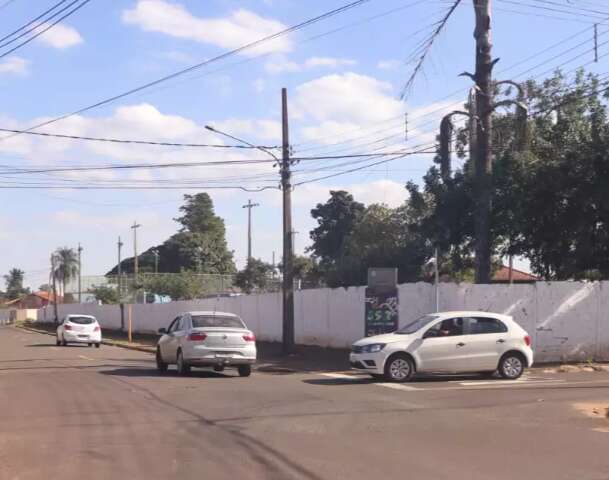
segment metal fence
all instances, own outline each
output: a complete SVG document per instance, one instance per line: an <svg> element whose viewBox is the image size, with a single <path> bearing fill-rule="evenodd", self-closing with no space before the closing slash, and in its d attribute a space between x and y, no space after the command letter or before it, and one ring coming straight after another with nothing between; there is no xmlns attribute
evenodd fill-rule
<svg viewBox="0 0 609 480"><path fill-rule="evenodd" d="M82 293L89 293L96 287L106 286L110 287L119 288L123 292L128 292L141 287L156 280L167 280L184 278L198 283L202 292L209 293L229 292L233 290L234 286L234 275L179 273L141 273L137 277L133 274L111 275L83 276L81 280L81 288ZM78 295L79 289L78 278L75 278L66 284L66 294Z"/></svg>

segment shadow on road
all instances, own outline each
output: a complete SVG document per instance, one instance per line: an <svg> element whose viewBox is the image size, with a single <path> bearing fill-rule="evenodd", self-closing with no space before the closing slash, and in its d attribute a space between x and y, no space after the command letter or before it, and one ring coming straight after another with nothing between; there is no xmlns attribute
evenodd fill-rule
<svg viewBox="0 0 609 480"><path fill-rule="evenodd" d="M353 375L352 378L335 378L313 379L303 380L303 383L314 385L329 386L339 386L365 384L384 383L388 381L382 378L377 379L363 375ZM468 375L428 375L413 378L409 383L444 383L452 381L482 380L485 379L491 381L494 379L501 380L498 378L492 378L486 375L472 374Z"/></svg>
<svg viewBox="0 0 609 480"><path fill-rule="evenodd" d="M235 373L225 373L203 370L192 370L188 375L184 376L178 375L177 371L170 369L165 373L161 373L155 368L147 368L128 367L124 368L119 368L101 371L99 373L110 376L132 377L183 378L221 379L224 378L235 378L239 376Z"/></svg>
<svg viewBox="0 0 609 480"><path fill-rule="evenodd" d="M24 345L29 348L30 347L60 347L60 346L55 343L37 343L39 344L34 344ZM69 344L65 346L61 346L62 349L63 348L91 348L85 343L83 344Z"/></svg>

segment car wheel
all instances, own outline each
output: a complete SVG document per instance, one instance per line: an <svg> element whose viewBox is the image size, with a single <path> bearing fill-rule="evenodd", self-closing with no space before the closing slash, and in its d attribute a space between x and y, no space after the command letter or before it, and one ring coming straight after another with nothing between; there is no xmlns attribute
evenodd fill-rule
<svg viewBox="0 0 609 480"><path fill-rule="evenodd" d="M397 354L388 359L385 365L385 372L384 376L388 381L401 383L409 381L415 373L415 370L413 362L407 355Z"/></svg>
<svg viewBox="0 0 609 480"><path fill-rule="evenodd" d="M59 346L61 345L61 342L58 336L56 339L56 345Z"/></svg>
<svg viewBox="0 0 609 480"><path fill-rule="evenodd" d="M100 343L95 343L95 348L100 348L101 343L100 345Z"/></svg>
<svg viewBox="0 0 609 480"><path fill-rule="evenodd" d="M167 372L168 366L168 364L163 361L161 353L159 348L157 348L156 355L156 360L157 370L161 373L163 373Z"/></svg>
<svg viewBox="0 0 609 480"><path fill-rule="evenodd" d="M68 345L67 340L66 342L65 338L62 337L62 341L61 342L62 346L64 346L64 347Z"/></svg>
<svg viewBox="0 0 609 480"><path fill-rule="evenodd" d="M505 379L514 380L518 378L523 374L525 367L525 363L524 359L521 354L513 353L507 353L501 360L499 366L499 372L501 376Z"/></svg>
<svg viewBox="0 0 609 480"><path fill-rule="evenodd" d="M177 354L177 370L179 375L187 375L190 371L190 366L185 363L182 352L180 349Z"/></svg>
<svg viewBox="0 0 609 480"><path fill-rule="evenodd" d="M240 377L249 377L251 374L251 370L252 370L250 365L241 365L239 366L238 367L238 372Z"/></svg>

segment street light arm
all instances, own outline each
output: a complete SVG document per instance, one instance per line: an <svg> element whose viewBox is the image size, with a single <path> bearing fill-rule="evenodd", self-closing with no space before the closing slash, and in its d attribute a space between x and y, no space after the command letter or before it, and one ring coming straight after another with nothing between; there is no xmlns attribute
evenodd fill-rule
<svg viewBox="0 0 609 480"><path fill-rule="evenodd" d="M204 128L212 132L232 139L236 141L266 153L279 162L279 158L269 150L263 147L258 146L239 138L222 131L218 130L211 126L205 124Z"/></svg>

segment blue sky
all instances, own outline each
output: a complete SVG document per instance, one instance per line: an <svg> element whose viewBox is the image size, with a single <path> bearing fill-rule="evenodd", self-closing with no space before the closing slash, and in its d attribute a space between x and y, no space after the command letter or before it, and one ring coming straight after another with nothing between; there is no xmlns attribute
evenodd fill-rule
<svg viewBox="0 0 609 480"><path fill-rule="evenodd" d="M290 101L291 142L297 155L366 153L376 149L390 151L432 143L441 114L456 107L471 83L457 74L473 68L473 9L470 1L462 3L440 36L406 100L400 100L400 92L414 65L405 63L452 2L429 0L374 0L257 49L239 54L157 87L41 129L41 131L103 137L205 143L225 143L202 128L207 123L258 144L279 145L280 89L287 86ZM71 17L0 62L0 128L24 128L48 118L70 112L295 24L346 3L338 0L94 0ZM0 190L0 273L16 266L26 271L26 283L36 288L48 275L48 258L54 247L83 245L84 275L104 274L115 262L117 237L121 234L131 254L130 223L139 221L141 249L160 243L176 230L175 218L184 191L61 190ZM498 78L523 78L540 75L568 60L566 71L592 61L591 23L603 18L592 11L609 11L601 0L496 1L493 25ZM265 157L259 152L112 145L20 136L0 141L0 163L18 167L203 161ZM409 157L354 173L297 187L293 194L297 252L305 249L313 222L308 211L327 198L329 188L346 188L364 203L383 202L395 207L405 199L404 184L409 180L419 181L431 163L431 155ZM228 243L241 267L246 253L246 212L241 206L250 198L262 205L254 210L254 255L270 261L273 250L281 255L281 193L275 189L254 195L234 190L210 191L218 214L226 219ZM198 183L215 179L252 186L275 184L276 169L265 164L242 167L195 168L148 171L3 177L0 182L121 182L178 185L195 178ZM1 11L1 36L21 26L55 2L16 0ZM302 161L295 170L319 170L297 173L296 182L344 170L344 161ZM606 26L600 25L600 63L588 66L595 72L607 70ZM404 139L403 113L409 114L409 138ZM561 45L544 52L547 47L566 39ZM541 51L534 59L515 64ZM238 177L258 175L246 181Z"/></svg>

